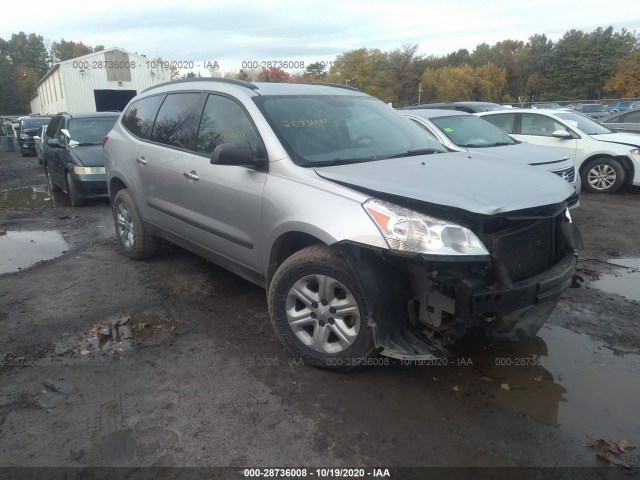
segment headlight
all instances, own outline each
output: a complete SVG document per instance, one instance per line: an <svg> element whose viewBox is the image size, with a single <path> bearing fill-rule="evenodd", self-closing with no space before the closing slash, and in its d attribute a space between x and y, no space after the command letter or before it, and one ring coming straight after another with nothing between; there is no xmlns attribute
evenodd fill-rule
<svg viewBox="0 0 640 480"><path fill-rule="evenodd" d="M488 255L489 253L474 233L461 225L427 216L417 212L380 200L371 199L362 204L365 210L380 230L391 249L403 251L442 255Z"/></svg>
<svg viewBox="0 0 640 480"><path fill-rule="evenodd" d="M638 148L630 150L630 154L635 155L640 155L640 149Z"/></svg>
<svg viewBox="0 0 640 480"><path fill-rule="evenodd" d="M105 172L105 167L80 167L76 166L75 168L74 166L74 173L80 175L102 174L106 173Z"/></svg>

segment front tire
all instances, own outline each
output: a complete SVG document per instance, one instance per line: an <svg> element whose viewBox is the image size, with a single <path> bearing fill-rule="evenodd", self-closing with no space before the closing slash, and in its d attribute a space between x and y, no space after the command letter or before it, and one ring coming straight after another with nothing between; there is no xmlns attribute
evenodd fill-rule
<svg viewBox="0 0 640 480"><path fill-rule="evenodd" d="M587 191L595 193L613 193L619 190L625 182L626 173L623 167L619 161L615 159L604 157L601 157L590 160L584 168L582 178L584 187Z"/></svg>
<svg viewBox="0 0 640 480"><path fill-rule="evenodd" d="M312 245L295 253L283 262L274 275L268 291L268 301L270 317L277 335L286 348L295 356L312 366L336 370L350 370L359 365L375 354L375 348L372 331L368 324L369 311L359 283L347 262L337 251L325 245Z"/></svg>
<svg viewBox="0 0 640 480"><path fill-rule="evenodd" d="M71 206L76 207L85 206L85 201L79 195L70 173L66 173L66 180L67 190L70 200Z"/></svg>
<svg viewBox="0 0 640 480"><path fill-rule="evenodd" d="M116 195L114 199L112 209L117 238L124 253L127 257L138 260L145 259L153 256L157 253L160 243L158 238L149 234L146 230L134 200L130 193L127 189L121 189Z"/></svg>

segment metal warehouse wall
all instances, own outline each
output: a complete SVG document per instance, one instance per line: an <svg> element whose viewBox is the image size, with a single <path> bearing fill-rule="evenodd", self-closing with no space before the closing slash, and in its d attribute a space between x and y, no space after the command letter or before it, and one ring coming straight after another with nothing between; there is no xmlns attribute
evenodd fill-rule
<svg viewBox="0 0 640 480"><path fill-rule="evenodd" d="M71 113L96 111L94 90L134 90L138 93L147 88L159 83L170 81L170 70L157 65L149 59L120 49L110 49L59 63L59 68L50 73L48 77L38 86L38 96L42 113L56 113L62 111L66 111ZM119 68L108 68L116 62ZM127 69L128 65L134 66Z"/></svg>

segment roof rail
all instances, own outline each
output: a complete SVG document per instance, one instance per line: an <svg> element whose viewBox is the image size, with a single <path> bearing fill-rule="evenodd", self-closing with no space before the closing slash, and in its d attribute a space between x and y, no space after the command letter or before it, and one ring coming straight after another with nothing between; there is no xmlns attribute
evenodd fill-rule
<svg viewBox="0 0 640 480"><path fill-rule="evenodd" d="M220 78L215 78L205 77L203 78L188 78L176 80L165 82L155 85L144 90L139 93L143 93L163 86L177 84L181 83L200 82L206 82L227 83L236 85L248 88L254 90L259 89L255 84L243 80Z"/></svg>

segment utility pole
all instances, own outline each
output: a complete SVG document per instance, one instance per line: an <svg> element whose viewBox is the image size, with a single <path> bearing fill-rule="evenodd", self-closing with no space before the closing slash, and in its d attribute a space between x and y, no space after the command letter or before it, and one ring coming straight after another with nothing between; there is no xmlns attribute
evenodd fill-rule
<svg viewBox="0 0 640 480"><path fill-rule="evenodd" d="M418 95L419 93L418 100L418 104L422 103L421 102L421 94L423 91L421 81L419 84Z"/></svg>

